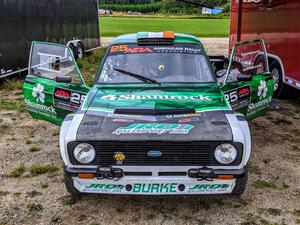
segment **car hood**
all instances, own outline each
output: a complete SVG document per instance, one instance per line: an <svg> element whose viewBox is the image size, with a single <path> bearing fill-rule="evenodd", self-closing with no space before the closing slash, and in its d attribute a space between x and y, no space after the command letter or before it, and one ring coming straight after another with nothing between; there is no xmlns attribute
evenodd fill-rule
<svg viewBox="0 0 300 225"><path fill-rule="evenodd" d="M98 141L105 140L127 141L150 140L194 141L204 140L219 141L232 141L232 132L224 110L228 112L229 108L219 87L215 87L185 88L161 88L157 87L153 88L102 88L93 88L84 103L81 111L84 115L77 132L77 140L83 141L88 140Z"/></svg>

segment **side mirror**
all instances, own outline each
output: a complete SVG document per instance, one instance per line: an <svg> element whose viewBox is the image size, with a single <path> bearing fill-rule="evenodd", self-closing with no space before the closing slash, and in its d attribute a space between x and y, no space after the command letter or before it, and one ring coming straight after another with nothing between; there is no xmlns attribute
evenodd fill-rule
<svg viewBox="0 0 300 225"><path fill-rule="evenodd" d="M240 74L239 76L238 74L237 80L240 81L252 81L252 75L246 74Z"/></svg>
<svg viewBox="0 0 300 225"><path fill-rule="evenodd" d="M56 82L61 83L71 83L72 80L70 76L56 76L56 80L55 78Z"/></svg>

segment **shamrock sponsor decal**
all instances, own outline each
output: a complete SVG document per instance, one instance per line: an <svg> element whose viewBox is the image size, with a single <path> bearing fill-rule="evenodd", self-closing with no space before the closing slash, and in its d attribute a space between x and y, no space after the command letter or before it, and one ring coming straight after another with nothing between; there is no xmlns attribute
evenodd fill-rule
<svg viewBox="0 0 300 225"><path fill-rule="evenodd" d="M37 87L34 87L32 92L32 96L35 97L37 102L39 102L44 103L45 101L44 87L43 85L39 83L38 85L37 83Z"/></svg>
<svg viewBox="0 0 300 225"><path fill-rule="evenodd" d="M260 84L258 88L258 94L257 94L260 99L265 98L267 95L268 88L266 82L267 81L262 80L261 79Z"/></svg>

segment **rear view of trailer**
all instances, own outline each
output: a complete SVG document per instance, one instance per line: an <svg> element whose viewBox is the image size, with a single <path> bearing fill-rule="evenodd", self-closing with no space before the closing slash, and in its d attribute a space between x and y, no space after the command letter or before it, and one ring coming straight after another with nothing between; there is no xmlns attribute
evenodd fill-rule
<svg viewBox="0 0 300 225"><path fill-rule="evenodd" d="M100 38L97 0L0 0L0 78L2 78L26 70L28 62L31 43L33 40L68 44L73 51L76 57L82 57L83 53L94 49L100 47Z"/></svg>
<svg viewBox="0 0 300 225"><path fill-rule="evenodd" d="M237 42L261 38L265 40L271 72L275 82L274 87L275 92L274 93L276 97L284 96L287 90L286 85L291 86L300 90L300 63L299 59L300 51L300 25L299 21L300 7L300 0L231 0L231 8L230 45L231 47Z"/></svg>

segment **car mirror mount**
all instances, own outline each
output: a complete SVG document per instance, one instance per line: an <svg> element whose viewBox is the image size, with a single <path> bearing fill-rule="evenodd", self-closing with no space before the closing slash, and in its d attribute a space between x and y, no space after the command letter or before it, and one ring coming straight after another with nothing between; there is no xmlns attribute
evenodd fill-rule
<svg viewBox="0 0 300 225"><path fill-rule="evenodd" d="M56 80L55 78L56 82L61 83L71 83L72 80L70 76L56 76Z"/></svg>
<svg viewBox="0 0 300 225"><path fill-rule="evenodd" d="M240 74L239 76L238 74L237 80L240 81L252 81L252 75L244 74Z"/></svg>

